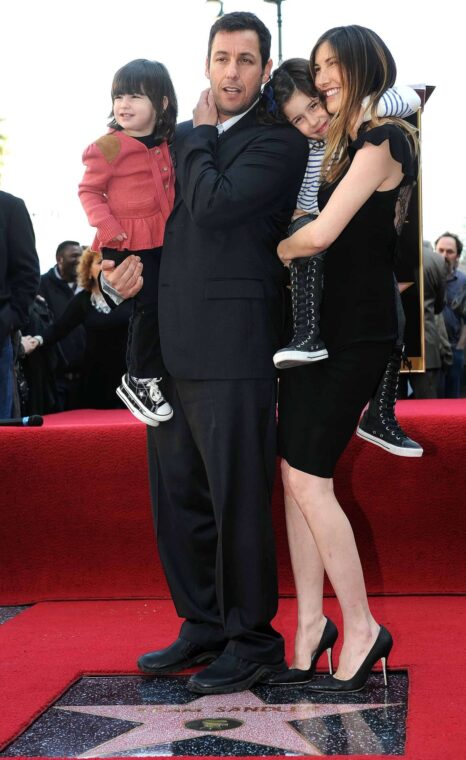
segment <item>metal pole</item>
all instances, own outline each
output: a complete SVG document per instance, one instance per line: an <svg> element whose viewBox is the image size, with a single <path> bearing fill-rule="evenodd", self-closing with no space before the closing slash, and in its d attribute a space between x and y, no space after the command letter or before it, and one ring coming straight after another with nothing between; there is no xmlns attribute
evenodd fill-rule
<svg viewBox="0 0 466 760"><path fill-rule="evenodd" d="M283 59L282 54L282 27L281 4L281 0L277 0L277 14L278 36L278 63L281 64Z"/></svg>
<svg viewBox="0 0 466 760"><path fill-rule="evenodd" d="M277 7L277 14L278 36L278 63L280 64L282 61L282 21L281 8L281 4L283 0L264 0L265 2L274 3Z"/></svg>

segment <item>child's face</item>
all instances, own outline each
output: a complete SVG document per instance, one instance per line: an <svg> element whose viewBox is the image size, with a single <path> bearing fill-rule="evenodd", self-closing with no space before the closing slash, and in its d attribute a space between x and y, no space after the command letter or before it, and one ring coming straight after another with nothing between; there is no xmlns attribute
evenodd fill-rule
<svg viewBox="0 0 466 760"><path fill-rule="evenodd" d="M131 94L127 93L115 96L113 103L113 111L115 119L121 128L131 136L138 137L146 136L152 134L156 123L156 113L151 101L147 95L136 93Z"/></svg>
<svg viewBox="0 0 466 760"><path fill-rule="evenodd" d="M324 140L327 136L330 120L330 116L317 97L311 97L302 92L296 91L283 107L284 114L290 123L294 126L304 135L308 138L316 140Z"/></svg>

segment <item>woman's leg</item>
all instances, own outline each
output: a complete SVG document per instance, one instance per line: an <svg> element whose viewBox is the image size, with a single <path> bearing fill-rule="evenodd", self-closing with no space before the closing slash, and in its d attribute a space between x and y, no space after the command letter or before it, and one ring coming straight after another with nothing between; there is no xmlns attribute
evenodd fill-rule
<svg viewBox="0 0 466 760"><path fill-rule="evenodd" d="M312 653L316 650L325 627L326 619L323 614L323 590L324 568L314 538L302 512L290 492L288 481L288 474L291 469L286 461L282 460L282 476L285 493L285 510L287 531L290 554L298 602L298 616L293 663L291 667L306 670L310 667Z"/></svg>
<svg viewBox="0 0 466 760"><path fill-rule="evenodd" d="M288 466L285 483L286 495L293 500L301 511L311 532L323 565L336 594L342 610L344 625L344 642L339 661L336 677L343 680L351 678L362 663L377 638L379 627L372 615L369 608L361 564L351 526L334 495L332 478L319 478ZM303 618L308 609L312 615L315 606L316 582L310 583L309 592L305 589L308 567L304 562L297 562L295 572L296 585L301 589L301 598L297 601L304 604L304 613L298 616ZM299 557L303 547L296 537L298 523L294 518L290 551Z"/></svg>

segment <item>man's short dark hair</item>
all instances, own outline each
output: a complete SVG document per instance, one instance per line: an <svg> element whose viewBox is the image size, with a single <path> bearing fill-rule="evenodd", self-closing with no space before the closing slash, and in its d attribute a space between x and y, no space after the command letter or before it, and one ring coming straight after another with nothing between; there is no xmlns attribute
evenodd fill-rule
<svg viewBox="0 0 466 760"><path fill-rule="evenodd" d="M56 252L56 258L58 259L59 256L69 247L73 246L77 246L81 247L80 243L76 241L68 240L61 242L58 246Z"/></svg>
<svg viewBox="0 0 466 760"><path fill-rule="evenodd" d="M447 231L440 235L435 241L435 245L436 247L438 242L441 238L445 237L449 237L455 240L456 244L457 254L458 258L461 254L463 249L463 244L459 237L455 234Z"/></svg>
<svg viewBox="0 0 466 760"><path fill-rule="evenodd" d="M257 33L259 40L259 45L263 69L270 58L271 40L271 36L270 32L263 22L254 14L249 12L231 12L220 17L213 25L210 31L208 45L208 60L210 65L210 60L214 37L219 32L253 31Z"/></svg>

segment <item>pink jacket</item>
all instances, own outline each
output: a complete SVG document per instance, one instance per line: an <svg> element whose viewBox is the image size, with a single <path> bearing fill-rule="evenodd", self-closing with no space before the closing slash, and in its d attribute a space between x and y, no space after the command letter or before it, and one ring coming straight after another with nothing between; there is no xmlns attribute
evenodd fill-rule
<svg viewBox="0 0 466 760"><path fill-rule="evenodd" d="M161 246L163 242L166 221L173 207L175 176L167 142L149 150L143 143L121 131L112 130L83 151L83 159L86 169L79 187L79 196L90 224L98 229L92 247L97 250L104 246L120 250L143 250ZM128 238L119 242L111 239L124 232Z"/></svg>

